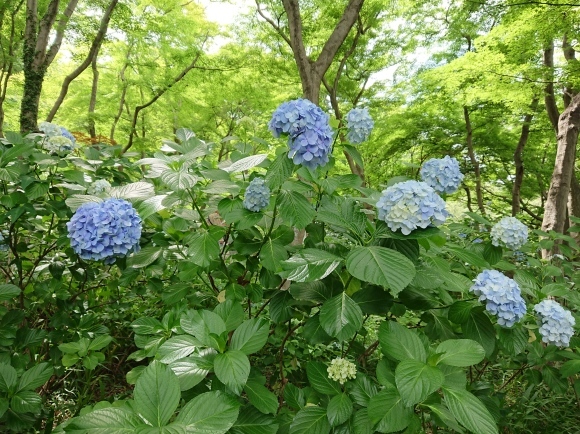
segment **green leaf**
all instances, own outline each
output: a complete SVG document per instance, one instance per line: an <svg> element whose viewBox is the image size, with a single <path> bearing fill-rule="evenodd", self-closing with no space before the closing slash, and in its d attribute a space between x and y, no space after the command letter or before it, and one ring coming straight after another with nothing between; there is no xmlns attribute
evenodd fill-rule
<svg viewBox="0 0 580 434"><path fill-rule="evenodd" d="M138 252L132 253L127 259L127 266L134 268L143 268L153 263L162 254L163 250L161 247L153 246L147 246L142 249Z"/></svg>
<svg viewBox="0 0 580 434"><path fill-rule="evenodd" d="M501 260L503 255L503 249L499 246L495 246L490 243L486 243L484 248L483 255L486 261L492 266Z"/></svg>
<svg viewBox="0 0 580 434"><path fill-rule="evenodd" d="M290 287L290 292L295 300L305 300L319 302L324 302L332 297L336 294L332 285L328 285L326 281L314 281L316 282L300 283L293 283Z"/></svg>
<svg viewBox="0 0 580 434"><path fill-rule="evenodd" d="M27 390L33 390L45 384L49 380L53 373L53 367L46 363L41 363L23 373L19 381L18 386L18 391Z"/></svg>
<svg viewBox="0 0 580 434"><path fill-rule="evenodd" d="M210 337L210 334L220 335L226 331L226 326L222 318L216 313L206 310L195 311L195 310L188 311L181 319L180 322L183 331L194 336L205 346L212 346L213 342Z"/></svg>
<svg viewBox="0 0 580 434"><path fill-rule="evenodd" d="M560 373L563 379L564 378L569 377L574 375L580 372L580 360L570 360L566 362L560 367Z"/></svg>
<svg viewBox="0 0 580 434"><path fill-rule="evenodd" d="M413 263L406 257L402 254L391 249L378 246L372 246L366 247L356 246L348 255L346 261L346 267L350 274L359 279L368 282L381 286L389 288L394 297L404 289L413 279L415 275L415 268Z"/></svg>
<svg viewBox="0 0 580 434"><path fill-rule="evenodd" d="M462 326L464 337L478 342L485 350L486 357L490 357L495 348L496 337L495 336L495 330L488 316L482 311L474 309L475 310L471 310L470 315L466 323Z"/></svg>
<svg viewBox="0 0 580 434"><path fill-rule="evenodd" d="M238 418L230 431L234 434L277 434L278 426L274 417L263 414L250 407L246 407L241 410Z"/></svg>
<svg viewBox="0 0 580 434"><path fill-rule="evenodd" d="M340 265L343 259L324 250L306 248L300 251L289 259L282 262L283 272L279 273L283 278L298 282L309 282L321 280L327 276Z"/></svg>
<svg viewBox="0 0 580 434"><path fill-rule="evenodd" d="M215 239L215 235L207 231L199 229L198 231L191 236L187 238L187 243L189 246L188 252L190 261L201 267L208 267L212 261L218 257L220 253L219 239Z"/></svg>
<svg viewBox="0 0 580 434"><path fill-rule="evenodd" d="M394 321L383 321L379 328L379 340L383 353L399 361L408 360L417 360L422 362L426 362L427 354L424 345L418 336L413 332L405 327Z"/></svg>
<svg viewBox="0 0 580 434"><path fill-rule="evenodd" d="M109 343L114 339L109 335L100 335L90 342L88 349L91 350L97 350L97 351L102 349L109 345Z"/></svg>
<svg viewBox="0 0 580 434"><path fill-rule="evenodd" d="M450 411L460 424L464 426L475 434L497 434L498 430L495 421L483 403L467 390L443 388L443 392L445 401Z"/></svg>
<svg viewBox="0 0 580 434"><path fill-rule="evenodd" d="M139 199L143 200L152 197L155 193L153 184L147 182L139 181L137 182L131 183L120 186L113 187L108 191L111 197L126 199Z"/></svg>
<svg viewBox="0 0 580 434"><path fill-rule="evenodd" d="M511 328L500 328L498 331L498 337L501 345L507 353L513 356L517 356L527 348L529 336L527 328L515 326Z"/></svg>
<svg viewBox="0 0 580 434"><path fill-rule="evenodd" d="M325 363L312 361L307 363L306 369L309 382L313 389L320 393L328 395L336 395L342 393L342 390L339 383L329 378L327 369L328 367Z"/></svg>
<svg viewBox="0 0 580 434"><path fill-rule="evenodd" d="M360 409L355 413L353 422L354 434L372 434L375 432L373 428L373 424L368 416L368 412L367 407Z"/></svg>
<svg viewBox="0 0 580 434"><path fill-rule="evenodd" d="M423 401L431 394L440 388L443 384L445 377L443 373L437 368L416 360L405 360L398 364L395 373L395 379L397 387L403 401L406 405L410 406Z"/></svg>
<svg viewBox="0 0 580 434"><path fill-rule="evenodd" d="M11 284L1 284L0 287L0 302L3 302L8 301L14 298L19 295L21 291L20 288L15 285Z"/></svg>
<svg viewBox="0 0 580 434"><path fill-rule="evenodd" d="M435 351L441 354L438 360L438 363L442 363L450 366L463 367L474 365L482 361L485 357L485 350L478 342L468 339L451 339L440 343Z"/></svg>
<svg viewBox="0 0 580 434"><path fill-rule="evenodd" d="M302 409L295 416L289 428L289 434L329 434L331 427L328 421L327 414L325 409L317 406L310 406Z"/></svg>
<svg viewBox="0 0 580 434"><path fill-rule="evenodd" d="M306 402L303 390L290 383L287 383L284 389L284 399L287 405L295 410L299 410L303 408Z"/></svg>
<svg viewBox="0 0 580 434"><path fill-rule="evenodd" d="M361 373L358 373L355 381L351 383L350 395L354 400L354 402L363 407L367 407L369 402L372 397L378 393L378 390L375 384L365 375Z"/></svg>
<svg viewBox="0 0 580 434"><path fill-rule="evenodd" d="M213 391L204 393L195 397L184 406L177 417L175 421L179 423L183 423L187 428L187 432L219 434L223 434L231 428L238 417L239 407L239 403L233 398L220 392Z"/></svg>
<svg viewBox="0 0 580 434"><path fill-rule="evenodd" d="M145 370L138 379L134 391L134 398L136 411L149 423L153 426L158 427L166 425L169 420L173 415L179 403L181 395L178 380L174 373L168 367L157 361L153 361Z"/></svg>
<svg viewBox="0 0 580 434"><path fill-rule="evenodd" d="M282 218L288 225L293 226L299 229L303 229L312 222L316 214L315 210L307 199L300 193L293 191L280 191L278 198L279 203L278 206L279 213Z"/></svg>
<svg viewBox="0 0 580 434"><path fill-rule="evenodd" d="M262 163L267 158L267 154L258 154L243 158L222 169L229 173L234 173L243 171L248 170Z"/></svg>
<svg viewBox="0 0 580 434"><path fill-rule="evenodd" d="M233 390L236 394L240 394L243 386L247 381L250 371L250 363L246 355L242 352L238 350L228 350L227 352L217 355L214 360L214 370L216 375L219 380Z"/></svg>
<svg viewBox="0 0 580 434"><path fill-rule="evenodd" d="M402 399L397 390L390 388L383 390L371 398L368 408L368 417L375 426L374 430L383 433L389 433L399 431L405 429L410 423L413 412L412 408L405 406Z"/></svg>
<svg viewBox="0 0 580 434"><path fill-rule="evenodd" d="M183 168L178 170L168 169L163 171L160 177L161 181L165 183L170 189L176 192L180 192L188 189L193 187L197 183L198 179L197 177L190 173L189 173L187 168Z"/></svg>
<svg viewBox="0 0 580 434"><path fill-rule="evenodd" d="M286 152L281 152L276 158L269 167L265 177L265 180L269 188L273 191L277 190L292 174L293 170L295 166L292 160L288 157Z"/></svg>
<svg viewBox="0 0 580 434"><path fill-rule="evenodd" d="M282 270L282 266L281 265L284 260L287 259L288 255L286 248L282 244L277 241L273 240L269 240L265 242L260 251L260 255L259 255L261 263L265 269L275 272L278 272Z"/></svg>
<svg viewBox="0 0 580 434"><path fill-rule="evenodd" d="M177 335L179 336L174 336L163 343L157 351L156 356L157 359L164 364L168 364L188 356L195 351L197 347L201 346L201 344L195 337L188 335Z"/></svg>
<svg viewBox="0 0 580 434"><path fill-rule="evenodd" d="M156 213L166 208L164 201L168 195L156 195L136 204L136 209L140 217L144 220Z"/></svg>
<svg viewBox="0 0 580 434"><path fill-rule="evenodd" d="M111 407L97 410L95 410L79 417L73 418L69 424L64 429L65 432L69 432L77 434L85 433L96 434L135 434L137 426L143 426L143 422L138 415L124 408L118 408Z"/></svg>
<svg viewBox="0 0 580 434"><path fill-rule="evenodd" d="M16 394L12 396L10 403L10 407L14 412L19 413L38 412L42 405L42 400L40 396L35 392L28 390L19 390Z"/></svg>
<svg viewBox="0 0 580 434"><path fill-rule="evenodd" d="M269 324L267 320L254 318L243 322L234 332L231 339L230 349L234 350L238 350L247 355L257 352L264 346L267 341L269 333Z"/></svg>
<svg viewBox="0 0 580 434"><path fill-rule="evenodd" d="M347 421L350 417L352 413L353 409L353 404L348 395L343 393L333 397L329 402L327 408L327 415L329 423L334 427L343 423Z"/></svg>
<svg viewBox="0 0 580 434"><path fill-rule="evenodd" d="M292 310L291 305L293 301L291 294L287 291L279 291L270 301L269 309L271 320L276 323L280 323L289 320L292 316Z"/></svg>
<svg viewBox="0 0 580 434"><path fill-rule="evenodd" d="M9 400L6 398L0 398L0 417L2 417L8 409L10 404L9 405Z"/></svg>
<svg viewBox="0 0 580 434"><path fill-rule="evenodd" d="M8 392L10 388L16 384L17 380L17 373L15 369L10 365L4 363L0 363L0 390L5 391L3 392Z"/></svg>
<svg viewBox="0 0 580 434"><path fill-rule="evenodd" d="M26 195L30 200L34 200L38 198L43 197L48 193L49 189L49 184L44 182L35 182L26 187L25 191Z"/></svg>
<svg viewBox="0 0 580 434"><path fill-rule="evenodd" d="M393 298L390 294L382 288L374 285L370 285L352 294L352 298L360 307L363 313L367 314L382 315L388 313L393 303Z"/></svg>
<svg viewBox="0 0 580 434"><path fill-rule="evenodd" d="M466 250L462 248L458 247L447 246L447 250L453 253L453 255L460 259L460 261L482 268L488 268L490 267L489 263L476 253Z"/></svg>
<svg viewBox="0 0 580 434"><path fill-rule="evenodd" d="M245 316L244 311L240 303L233 300L226 300L225 302L221 303L214 308L214 313L216 313L224 320L226 327L226 331L231 331L236 329L243 321Z"/></svg>
<svg viewBox="0 0 580 434"><path fill-rule="evenodd" d="M210 370L202 369L198 364L198 360L190 357L186 357L178 360L172 361L169 366L178 378L179 384L181 391L185 391L190 389L198 384L205 379Z"/></svg>
<svg viewBox="0 0 580 434"><path fill-rule="evenodd" d="M344 292L324 302L320 310L320 323L322 327L329 335L334 337L340 341L343 341L352 338L357 331L362 327L363 319L363 315L359 306Z"/></svg>
<svg viewBox="0 0 580 434"><path fill-rule="evenodd" d="M264 386L255 380L249 380L244 387L244 389L251 404L261 412L265 414L271 413L276 414L278 407L278 400L276 396Z"/></svg>
<svg viewBox="0 0 580 434"><path fill-rule="evenodd" d="M448 319L456 324L462 324L466 323L470 316L471 311L474 305L470 302L464 301L458 301L453 303L449 309L448 314Z"/></svg>

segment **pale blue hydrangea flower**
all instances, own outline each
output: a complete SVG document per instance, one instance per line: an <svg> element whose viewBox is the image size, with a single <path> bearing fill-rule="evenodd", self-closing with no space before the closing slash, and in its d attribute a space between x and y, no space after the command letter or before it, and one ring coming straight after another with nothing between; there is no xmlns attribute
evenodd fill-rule
<svg viewBox="0 0 580 434"><path fill-rule="evenodd" d="M55 124L47 122L41 122L39 126L39 130L43 132L46 137L63 136L62 132L61 127Z"/></svg>
<svg viewBox="0 0 580 434"><path fill-rule="evenodd" d="M378 218L386 222L390 229L393 231L400 229L403 234L407 235L417 228L425 228L431 225L436 226L443 224L448 216L448 212L445 208L445 203L432 188L425 183L412 180L394 184L382 192L382 195L376 205L378 209Z"/></svg>
<svg viewBox="0 0 580 434"><path fill-rule="evenodd" d="M124 256L131 252L140 250L139 242L141 234L141 219L131 204L123 199L112 198L99 203L92 202L81 205L67 224L72 249L84 260L103 260L108 264L115 262L115 258Z"/></svg>
<svg viewBox="0 0 580 434"><path fill-rule="evenodd" d="M524 300L521 296L521 292L517 283L500 272L496 270L485 270L474 279L474 284L469 290L479 297L479 301L485 302L487 311L492 314L498 317L497 323L504 327L511 327L525 315L526 311L526 305Z"/></svg>
<svg viewBox="0 0 580 434"><path fill-rule="evenodd" d="M76 139L66 128L62 127L60 127L62 136L67 138L74 144L72 145L76 145Z"/></svg>
<svg viewBox="0 0 580 434"><path fill-rule="evenodd" d="M441 159L430 159L424 163L420 171L421 179L437 191L437 192L442 193L451 194L457 191L464 177L460 170L458 161L448 155Z"/></svg>
<svg viewBox="0 0 580 434"><path fill-rule="evenodd" d="M99 195L108 191L111 187L111 185L107 180L99 179L92 183L90 187L88 189L88 194L91 195Z"/></svg>
<svg viewBox="0 0 580 434"><path fill-rule="evenodd" d="M302 165L314 169L319 166L323 166L328 163L333 137L333 133L329 125L329 117L316 105L306 99L298 99L281 104L274 113L268 125L274 136L288 135L289 156L296 165Z"/></svg>
<svg viewBox="0 0 580 434"><path fill-rule="evenodd" d="M534 310L537 314L539 329L543 342L561 347L568 347L572 336L574 333L573 327L575 324L575 320L571 313L554 300L546 299L534 306Z"/></svg>
<svg viewBox="0 0 580 434"><path fill-rule="evenodd" d="M472 243L475 244L483 243L483 239L479 238L477 238L473 240Z"/></svg>
<svg viewBox="0 0 580 434"><path fill-rule="evenodd" d="M243 206L250 211L254 212L258 212L268 206L270 198L270 189L266 186L263 178L255 177L250 183L245 192L243 202Z"/></svg>
<svg viewBox="0 0 580 434"><path fill-rule="evenodd" d="M505 217L493 226L490 233L493 245L498 246L502 245L512 250L516 250L523 246L527 242L528 234L528 228L515 217Z"/></svg>
<svg viewBox="0 0 580 434"><path fill-rule="evenodd" d="M371 133L374 125L374 122L369 113L367 108L355 109L350 110L346 116L347 130L347 140L353 144L358 144L367 140Z"/></svg>
<svg viewBox="0 0 580 434"><path fill-rule="evenodd" d="M74 150L74 146L73 142L69 139L63 136L51 136L49 137L45 137L42 143L42 147L47 151L52 154L65 155L69 153Z"/></svg>

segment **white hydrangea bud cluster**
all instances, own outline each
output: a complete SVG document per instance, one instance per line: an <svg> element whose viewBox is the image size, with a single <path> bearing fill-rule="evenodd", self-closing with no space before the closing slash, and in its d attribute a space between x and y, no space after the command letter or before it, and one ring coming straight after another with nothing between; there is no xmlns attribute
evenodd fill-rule
<svg viewBox="0 0 580 434"><path fill-rule="evenodd" d="M329 373L329 378L338 382L342 385L343 384L350 379L356 379L356 365L348 360L341 358L336 358L332 360L330 365L327 369L328 375Z"/></svg>

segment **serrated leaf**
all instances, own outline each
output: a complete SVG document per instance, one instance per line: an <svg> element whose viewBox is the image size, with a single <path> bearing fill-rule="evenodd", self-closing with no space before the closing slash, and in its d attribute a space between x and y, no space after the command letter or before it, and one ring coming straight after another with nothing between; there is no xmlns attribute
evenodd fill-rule
<svg viewBox="0 0 580 434"><path fill-rule="evenodd" d="M46 363L40 363L23 373L19 381L18 386L18 391L27 390L33 390L45 384L49 380L53 373L53 367Z"/></svg>
<svg viewBox="0 0 580 434"><path fill-rule="evenodd" d="M380 287L374 285L370 285L352 294L352 298L360 307L363 313L367 314L382 315L387 314L393 303L393 297L387 291Z"/></svg>
<svg viewBox="0 0 580 434"><path fill-rule="evenodd" d="M137 204L136 209L140 217L144 220L156 213L167 208L162 202L169 196L165 195L156 195L145 200Z"/></svg>
<svg viewBox="0 0 580 434"><path fill-rule="evenodd" d="M198 363L198 359L190 357L183 358L173 361L168 365L178 378L179 384L181 391L185 391L190 389L198 384L205 379L207 375L210 371L200 367Z"/></svg>
<svg viewBox="0 0 580 434"><path fill-rule="evenodd" d="M17 373L15 369L10 365L4 363L0 363L0 390L7 392L12 386L16 384L17 378Z"/></svg>
<svg viewBox="0 0 580 434"><path fill-rule="evenodd" d="M112 433L119 434L135 434L137 426L143 425L143 422L138 415L124 408L119 408L109 407L111 408L98 409L81 416L73 418L70 423L65 426L64 431L76 434L84 433L99 434L108 434Z"/></svg>
<svg viewBox="0 0 580 434"><path fill-rule="evenodd" d="M391 249L378 246L368 246L368 247L356 246L349 254L346 259L346 267L350 274L361 280L385 287L390 289L394 297L401 291L413 280L416 271L413 263L406 257L402 254Z"/></svg>
<svg viewBox="0 0 580 434"><path fill-rule="evenodd" d="M320 323L323 329L331 336L335 337L337 340L342 341L352 338L357 331L362 327L363 321L363 315L361 310L357 303L353 300L344 292L324 302L320 310Z"/></svg>
<svg viewBox="0 0 580 434"><path fill-rule="evenodd" d="M125 199L142 199L142 200L150 198L155 194L153 185L149 183L145 182L135 182L120 186L110 187L109 194L111 197Z"/></svg>
<svg viewBox="0 0 580 434"><path fill-rule="evenodd" d="M223 170L229 173L233 173L248 170L262 163L267 158L267 154L256 154L239 160L226 167L219 167Z"/></svg>
<svg viewBox="0 0 580 434"><path fill-rule="evenodd" d="M371 398L368 407L368 417L375 426L374 430L383 433L387 433L399 431L405 429L410 423L413 412L412 407L405 406L401 397L396 389L388 388L383 390Z"/></svg>
<svg viewBox="0 0 580 434"><path fill-rule="evenodd" d="M328 420L331 426L335 427L347 421L350 417L352 413L353 409L353 403L347 395L343 393L333 397L329 402L327 408L327 414Z"/></svg>
<svg viewBox="0 0 580 434"><path fill-rule="evenodd" d="M162 172L160 177L161 181L165 183L172 191L178 192L186 190L195 186L199 178L188 172L187 168L183 168L177 171L170 169L166 170Z"/></svg>
<svg viewBox="0 0 580 434"><path fill-rule="evenodd" d="M328 421L327 414L325 409L317 406L310 406L302 409L295 416L289 428L289 434L329 434L331 427Z"/></svg>
<svg viewBox="0 0 580 434"><path fill-rule="evenodd" d="M311 223L315 216L316 212L308 200L300 193L293 191L289 191L281 190L278 196L278 206L279 214L286 223L299 229L304 229L307 225Z"/></svg>
<svg viewBox="0 0 580 434"><path fill-rule="evenodd" d="M261 248L259 257L262 265L268 270L275 272L281 271L281 265L283 260L287 259L288 255L286 248L282 244L277 241L273 240L267 240Z"/></svg>
<svg viewBox="0 0 580 434"><path fill-rule="evenodd" d="M238 417L239 403L234 399L220 392L207 392L197 396L187 403L180 412L175 421L185 424L189 432L223 434L232 427Z"/></svg>
<svg viewBox="0 0 580 434"><path fill-rule="evenodd" d="M306 402L303 390L290 383L287 383L284 389L284 399L287 405L295 410L299 410L303 408Z"/></svg>
<svg viewBox="0 0 580 434"><path fill-rule="evenodd" d="M74 212L82 205L86 203L100 203L104 201L97 196L85 195L72 195L65 200L66 205Z"/></svg>
<svg viewBox="0 0 580 434"><path fill-rule="evenodd" d="M472 309L466 323L462 326L464 337L478 342L485 350L486 356L490 357L495 348L495 330L488 316L479 310Z"/></svg>
<svg viewBox="0 0 580 434"><path fill-rule="evenodd" d="M371 381L369 377L361 373L358 373L356 378L351 387L350 392L351 397L354 399L354 402L363 407L367 407L369 402L372 397L378 393L377 386Z"/></svg>
<svg viewBox="0 0 580 434"><path fill-rule="evenodd" d="M196 350L201 344L197 339L189 335L180 335L176 336L173 336L162 344L157 351L156 357L161 363L168 364L188 356Z"/></svg>
<svg viewBox="0 0 580 434"><path fill-rule="evenodd" d="M232 300L226 300L225 302L221 303L214 308L214 313L217 313L223 320L226 326L226 331L231 331L236 329L244 320L244 311L240 303Z"/></svg>
<svg viewBox="0 0 580 434"><path fill-rule="evenodd" d="M483 403L472 394L466 390L445 388L443 390L445 401L450 411L460 424L464 426L475 434L498 434L498 429L493 418Z"/></svg>
<svg viewBox="0 0 580 434"><path fill-rule="evenodd" d="M218 239L216 239L214 235L207 231L200 230L188 238L189 249L188 250L189 258L192 262L201 267L208 267L214 259L218 257L220 253L220 248Z"/></svg>
<svg viewBox="0 0 580 434"><path fill-rule="evenodd" d="M246 384L250 371L250 363L246 355L242 352L238 350L228 350L227 352L217 355L214 360L214 370L217 378L231 389L237 394L241 393L242 387Z"/></svg>
<svg viewBox="0 0 580 434"><path fill-rule="evenodd" d="M231 349L240 351L247 355L257 352L266 344L269 333L269 325L267 321L263 319L258 319L254 318L243 322L234 332L231 339L230 348Z"/></svg>
<svg viewBox="0 0 580 434"><path fill-rule="evenodd" d="M528 344L529 335L527 329L523 327L516 327L518 326L509 329L503 327L498 330L498 337L501 345L507 352L509 354L513 356L517 356L525 350Z"/></svg>
<svg viewBox="0 0 580 434"><path fill-rule="evenodd" d="M127 266L134 268L143 268L151 264L162 254L163 250L161 247L153 246L147 246L139 251L131 254L127 259Z"/></svg>
<svg viewBox="0 0 580 434"><path fill-rule="evenodd" d="M166 425L169 420L173 415L179 403L181 395L177 378L171 369L157 361L153 361L145 370L138 379L134 391L134 399L136 411L149 423L153 426L160 427Z"/></svg>
<svg viewBox="0 0 580 434"><path fill-rule="evenodd" d="M327 276L340 265L343 259L339 257L323 250L307 248L298 252L288 260L282 262L283 271L279 273L281 277L298 282L309 282L321 280Z"/></svg>
<svg viewBox="0 0 580 434"><path fill-rule="evenodd" d="M42 405L42 400L40 396L35 392L28 390L22 390L15 393L12 397L10 401L10 407L14 412L19 413L35 413L39 411Z"/></svg>
<svg viewBox="0 0 580 434"><path fill-rule="evenodd" d="M461 367L465 367L474 365L482 361L485 357L485 350L478 342L468 339L451 339L440 343L436 349L436 353L440 353L438 363L442 363L450 366Z"/></svg>
<svg viewBox="0 0 580 434"><path fill-rule="evenodd" d="M320 393L328 395L336 395L342 392L342 390L339 383L329 378L327 370L328 366L321 362L308 362L306 367L308 379L313 389Z"/></svg>
<svg viewBox="0 0 580 434"><path fill-rule="evenodd" d="M445 377L443 373L438 368L416 360L404 360L398 364L395 373L395 381L399 392L404 403L408 406L416 404L423 401L432 393L439 389L443 384Z"/></svg>
<svg viewBox="0 0 580 434"><path fill-rule="evenodd" d="M15 285L11 284L1 284L0 287L0 302L3 302L8 301L14 298L19 295L21 291L20 288Z"/></svg>
<svg viewBox="0 0 580 434"><path fill-rule="evenodd" d="M276 414L278 407L278 401L276 396L264 386L257 381L249 380L244 387L248 399L253 406L261 412L265 414Z"/></svg>
<svg viewBox="0 0 580 434"><path fill-rule="evenodd" d="M292 174L294 167L295 167L291 159L288 158L287 153L284 152L277 156L277 157L272 163L269 167L265 177L265 180L269 188L273 191L277 190Z"/></svg>
<svg viewBox="0 0 580 434"><path fill-rule="evenodd" d="M197 311L192 310L186 313L180 320L180 325L185 332L194 336L205 346L211 346L210 334L214 334L219 336L226 331L226 326L222 318L217 314L213 312L205 310Z"/></svg>
<svg viewBox="0 0 580 434"><path fill-rule="evenodd" d="M427 357L425 348L420 338L410 330L394 321L383 321L379 328L379 341L383 353L397 360L401 361L410 359L425 362Z"/></svg>

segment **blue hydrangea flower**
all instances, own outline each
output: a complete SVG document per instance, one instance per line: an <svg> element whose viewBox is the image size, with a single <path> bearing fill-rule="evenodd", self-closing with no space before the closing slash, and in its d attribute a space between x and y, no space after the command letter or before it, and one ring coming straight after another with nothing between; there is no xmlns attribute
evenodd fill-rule
<svg viewBox="0 0 580 434"><path fill-rule="evenodd" d="M382 192L382 195L376 205L378 209L378 218L386 222L390 229L393 231L400 229L403 234L407 235L417 228L425 228L431 225L436 226L444 223L449 213L445 210L445 203L432 188L425 183L412 180L394 184Z"/></svg>
<svg viewBox="0 0 580 434"><path fill-rule="evenodd" d="M88 194L91 195L99 195L103 193L108 191L111 187L111 184L107 181L102 179L98 179L100 180L97 180L93 183L91 185L88 189Z"/></svg>
<svg viewBox="0 0 580 434"><path fill-rule="evenodd" d="M256 177L252 180L246 190L243 201L243 206L250 211L254 212L258 212L268 206L270 198L270 189L266 186L263 178Z"/></svg>
<svg viewBox="0 0 580 434"><path fill-rule="evenodd" d="M477 238L473 240L472 243L474 244L478 244L483 242L483 239L479 238Z"/></svg>
<svg viewBox="0 0 580 434"><path fill-rule="evenodd" d="M281 104L274 113L268 125L274 136L279 137L283 135L288 135L288 145L290 149L288 156L297 165L302 165L314 169L319 166L323 166L328 163L332 144L333 134L328 122L330 117L317 106L306 99L298 99Z"/></svg>
<svg viewBox="0 0 580 434"><path fill-rule="evenodd" d="M441 159L430 159L424 163L420 171L421 179L437 191L436 192L450 194L457 191L464 177L464 176L460 171L458 160L447 155Z"/></svg>
<svg viewBox="0 0 580 434"><path fill-rule="evenodd" d="M540 326L539 331L542 336L542 341L548 344L552 344L561 347L569 347L570 339L574 333L573 327L575 324L575 320L571 313L554 300L547 299L534 306L534 310L537 314L538 324Z"/></svg>
<svg viewBox="0 0 580 434"><path fill-rule="evenodd" d="M358 144L367 140L374 126L374 122L369 113L367 108L357 109L355 108L350 110L346 116L347 128L347 140L353 144Z"/></svg>
<svg viewBox="0 0 580 434"><path fill-rule="evenodd" d="M503 274L496 270L485 270L474 279L474 284L469 290L479 297L479 301L486 303L486 310L490 313L498 317L497 323L504 327L511 327L525 315L526 311L526 305L524 300L521 296L521 292L517 283Z"/></svg>
<svg viewBox="0 0 580 434"><path fill-rule="evenodd" d="M490 233L493 245L498 246L502 245L512 250L516 250L523 246L527 242L528 234L528 228L515 217L505 217L493 226Z"/></svg>
<svg viewBox="0 0 580 434"><path fill-rule="evenodd" d="M131 252L140 250L139 242L141 234L141 219L131 204L123 199L112 198L100 203L85 203L78 208L67 225L72 249L84 260L103 260L108 264L114 263L116 257L122 257Z"/></svg>
<svg viewBox="0 0 580 434"><path fill-rule="evenodd" d="M72 145L76 145L76 139L66 128L62 127L60 127L62 136L67 138L74 144Z"/></svg>
<svg viewBox="0 0 580 434"><path fill-rule="evenodd" d="M39 130L43 132L46 137L63 136L62 132L61 127L55 124L47 122L41 122L39 126Z"/></svg>

